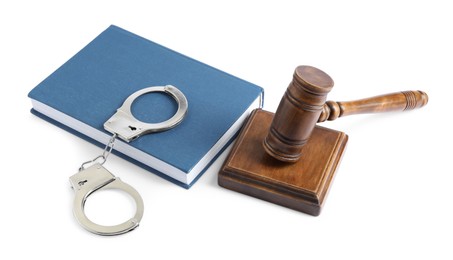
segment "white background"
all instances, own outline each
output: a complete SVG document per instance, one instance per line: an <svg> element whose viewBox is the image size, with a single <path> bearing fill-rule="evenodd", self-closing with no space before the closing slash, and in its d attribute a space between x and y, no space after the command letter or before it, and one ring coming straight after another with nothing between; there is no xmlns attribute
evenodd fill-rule
<svg viewBox="0 0 453 260"><path fill-rule="evenodd" d="M1 225L0 259L246 259L431 259L453 259L453 191L451 106L453 58L453 10L448 1L275 1L37 1L1 1L0 8L0 67L2 162L0 189ZM101 153L100 149L30 114L31 103L27 97L29 91L105 29L111 23L263 87L266 92L264 109L274 113L296 66L304 64L315 66L327 72L336 83L328 99L344 101L404 90L419 89L427 92L431 100L423 109L402 113L353 116L322 124L327 127L346 132L349 136L348 146L321 215L314 217L221 188L217 184L217 173L227 153L223 154L190 190L183 189L115 156L110 157L106 167L140 192L145 202L145 214L139 228L127 234L114 237L103 237L91 234L78 225L71 212L73 194L67 178L76 172L81 163ZM123 198L113 193L93 197L93 201L103 201L109 196Z"/></svg>

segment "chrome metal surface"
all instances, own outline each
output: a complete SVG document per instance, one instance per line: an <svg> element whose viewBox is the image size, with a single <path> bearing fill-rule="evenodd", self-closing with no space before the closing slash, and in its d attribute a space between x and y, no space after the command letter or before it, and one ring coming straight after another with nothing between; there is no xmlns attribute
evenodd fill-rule
<svg viewBox="0 0 453 260"><path fill-rule="evenodd" d="M118 134L118 137L127 142L129 142L140 136L148 133L164 131L172 128L179 124L184 118L187 113L188 107L188 101L182 92L174 86L169 85L165 86L155 86L139 90L128 97L120 108L118 108L116 113L104 124L104 128L108 131L114 134ZM133 116L131 110L131 106L135 99L142 95L151 92L165 92L174 98L178 105L178 111L169 119L159 123L147 123L140 121Z"/></svg>
<svg viewBox="0 0 453 260"><path fill-rule="evenodd" d="M109 236L122 234L130 231L138 227L139 223L142 218L144 211L144 206L142 198L136 190L129 185L123 182L108 171L99 163L95 163L95 164L81 171L70 177L70 182L75 192L75 195L73 207L73 212L80 225L89 231L96 234ZM136 214L130 219L117 225L111 226L106 226L97 224L92 221L85 215L84 208L85 203L88 197L94 192L103 189L119 189L129 194L134 200L136 204Z"/></svg>

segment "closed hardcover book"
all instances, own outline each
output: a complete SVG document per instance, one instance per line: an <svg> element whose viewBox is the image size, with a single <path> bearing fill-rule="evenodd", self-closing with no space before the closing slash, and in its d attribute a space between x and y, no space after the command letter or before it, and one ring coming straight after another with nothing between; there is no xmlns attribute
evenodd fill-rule
<svg viewBox="0 0 453 260"><path fill-rule="evenodd" d="M107 144L112 134L106 131L103 126L129 96L138 90L152 86L174 85L186 96L189 105L187 115L179 125L167 131L144 135L128 143L116 139L114 153L164 178L182 186L188 188L194 183L234 138L251 111L255 108L262 106L263 89L257 86L122 29L112 25L32 90L29 94L32 104L32 113L101 147ZM132 106L132 114L141 121L149 123L157 123L169 118L177 111L177 105L173 99L165 94L156 92L143 95L136 99Z"/></svg>

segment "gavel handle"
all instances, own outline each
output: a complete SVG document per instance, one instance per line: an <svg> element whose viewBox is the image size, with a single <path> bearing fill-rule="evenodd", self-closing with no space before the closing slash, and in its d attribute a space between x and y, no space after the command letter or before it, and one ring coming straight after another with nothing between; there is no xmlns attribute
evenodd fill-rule
<svg viewBox="0 0 453 260"><path fill-rule="evenodd" d="M328 101L324 104L322 112L317 122L323 122L327 120L331 121L340 117L357 114L374 113L411 110L422 107L428 103L428 97L426 93L422 91L403 91L400 92L382 95L363 99L354 101L342 102Z"/></svg>

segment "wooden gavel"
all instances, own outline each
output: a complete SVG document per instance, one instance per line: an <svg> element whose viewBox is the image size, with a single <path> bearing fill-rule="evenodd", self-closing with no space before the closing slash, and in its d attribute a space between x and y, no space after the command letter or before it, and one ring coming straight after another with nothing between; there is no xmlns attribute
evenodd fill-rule
<svg viewBox="0 0 453 260"><path fill-rule="evenodd" d="M302 155L300 150L307 142L317 122L323 122L327 120L334 120L340 117L356 114L389 112L392 111L404 111L422 107L427 104L428 100L427 94L421 91L405 91L378 96L354 101L342 102L326 101L327 95L333 87L334 83L330 76L318 69L310 66L300 66L296 68L292 82L289 85L281 101L273 119L269 132L263 143L266 152L273 157L281 161L288 162L297 162Z"/></svg>

